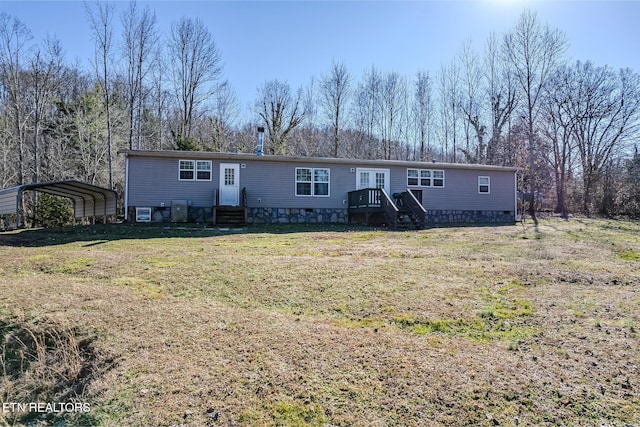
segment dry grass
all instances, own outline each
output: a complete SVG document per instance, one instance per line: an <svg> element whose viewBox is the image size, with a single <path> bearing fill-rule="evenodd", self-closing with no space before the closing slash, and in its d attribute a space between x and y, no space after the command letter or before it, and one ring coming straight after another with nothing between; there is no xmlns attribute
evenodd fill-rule
<svg viewBox="0 0 640 427"><path fill-rule="evenodd" d="M108 371L98 370L86 382L80 398L91 402L91 415L85 421L100 425L240 425L244 426L361 425L377 426L502 425L640 425L640 264L640 223L591 220L547 220L536 235L529 226L430 229L419 232L399 233L369 230L278 228L235 233L204 229L190 230L122 226L0 234L0 289L0 323L22 318L22 325L45 318L63 341L70 329L75 340L91 337L95 360L115 360Z"/></svg>

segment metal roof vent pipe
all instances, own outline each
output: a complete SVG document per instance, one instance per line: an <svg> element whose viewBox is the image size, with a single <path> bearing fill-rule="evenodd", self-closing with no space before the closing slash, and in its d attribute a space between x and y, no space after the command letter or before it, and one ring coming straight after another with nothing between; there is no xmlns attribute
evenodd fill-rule
<svg viewBox="0 0 640 427"><path fill-rule="evenodd" d="M264 127L259 127L257 128L258 132L258 139L257 156L262 156L263 154L263 143Z"/></svg>

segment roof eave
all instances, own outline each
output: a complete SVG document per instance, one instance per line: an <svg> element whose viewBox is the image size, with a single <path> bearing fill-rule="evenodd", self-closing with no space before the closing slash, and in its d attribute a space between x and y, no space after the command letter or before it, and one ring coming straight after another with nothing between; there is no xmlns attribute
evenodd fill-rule
<svg viewBox="0 0 640 427"><path fill-rule="evenodd" d="M507 171L518 172L520 168L490 165L436 162L407 161L401 160L371 160L340 158L324 157L288 156L278 155L266 155L258 156L254 154L242 153L231 153L200 151L155 150L121 150L117 153L130 157L149 157L172 158L218 160L243 161L266 161L289 162L299 163L304 162L323 164L335 164L362 165L382 167L394 166L424 168L465 169Z"/></svg>

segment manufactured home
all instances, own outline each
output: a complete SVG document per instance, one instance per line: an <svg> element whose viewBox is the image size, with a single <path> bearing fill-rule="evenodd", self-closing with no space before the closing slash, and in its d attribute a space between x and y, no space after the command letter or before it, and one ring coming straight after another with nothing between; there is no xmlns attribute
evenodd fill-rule
<svg viewBox="0 0 640 427"><path fill-rule="evenodd" d="M201 222L219 225L267 223L343 223L350 222L383 223L393 229L422 228L429 225L482 223L513 224L516 220L517 168L496 166L389 160L365 160L203 152L125 150L125 213L127 221L144 222Z"/></svg>

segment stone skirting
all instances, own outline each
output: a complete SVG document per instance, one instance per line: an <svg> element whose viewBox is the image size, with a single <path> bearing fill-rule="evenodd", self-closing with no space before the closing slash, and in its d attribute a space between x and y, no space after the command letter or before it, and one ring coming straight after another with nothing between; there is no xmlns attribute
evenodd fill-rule
<svg viewBox="0 0 640 427"><path fill-rule="evenodd" d="M511 224L515 223L514 211L483 211L449 210L427 210L426 215L426 220L427 226L431 225L446 224Z"/></svg>
<svg viewBox="0 0 640 427"><path fill-rule="evenodd" d="M252 224L279 223L347 223L349 220L348 209L316 208L312 209L296 208L248 208L247 223ZM514 211L480 211L446 210L426 210L426 225L467 224L514 224ZM198 207L188 206L187 222L198 223L213 223L213 209L209 207ZM152 207L151 222L171 222L171 209L167 207ZM135 222L135 207L129 207L128 217L130 222Z"/></svg>
<svg viewBox="0 0 640 427"><path fill-rule="evenodd" d="M187 222L192 223L212 223L213 219L213 211L212 207L198 207L188 206ZM171 223L171 207L151 207L152 214L151 217L151 222L164 223ZM130 206L128 209L128 222L136 222L136 208Z"/></svg>
<svg viewBox="0 0 640 427"><path fill-rule="evenodd" d="M317 208L313 209L295 208L248 208L247 217L247 223L252 224L277 223L348 223L348 218L347 209L335 209ZM205 207L198 207L188 206L187 222L196 223L212 223L213 219L213 209ZM171 207L152 207L151 222L166 223L171 222ZM128 210L128 217L130 222L135 222L135 207L130 206Z"/></svg>
<svg viewBox="0 0 640 427"><path fill-rule="evenodd" d="M279 223L348 223L348 214L347 209L316 208L312 209L296 208L248 208L248 224Z"/></svg>

